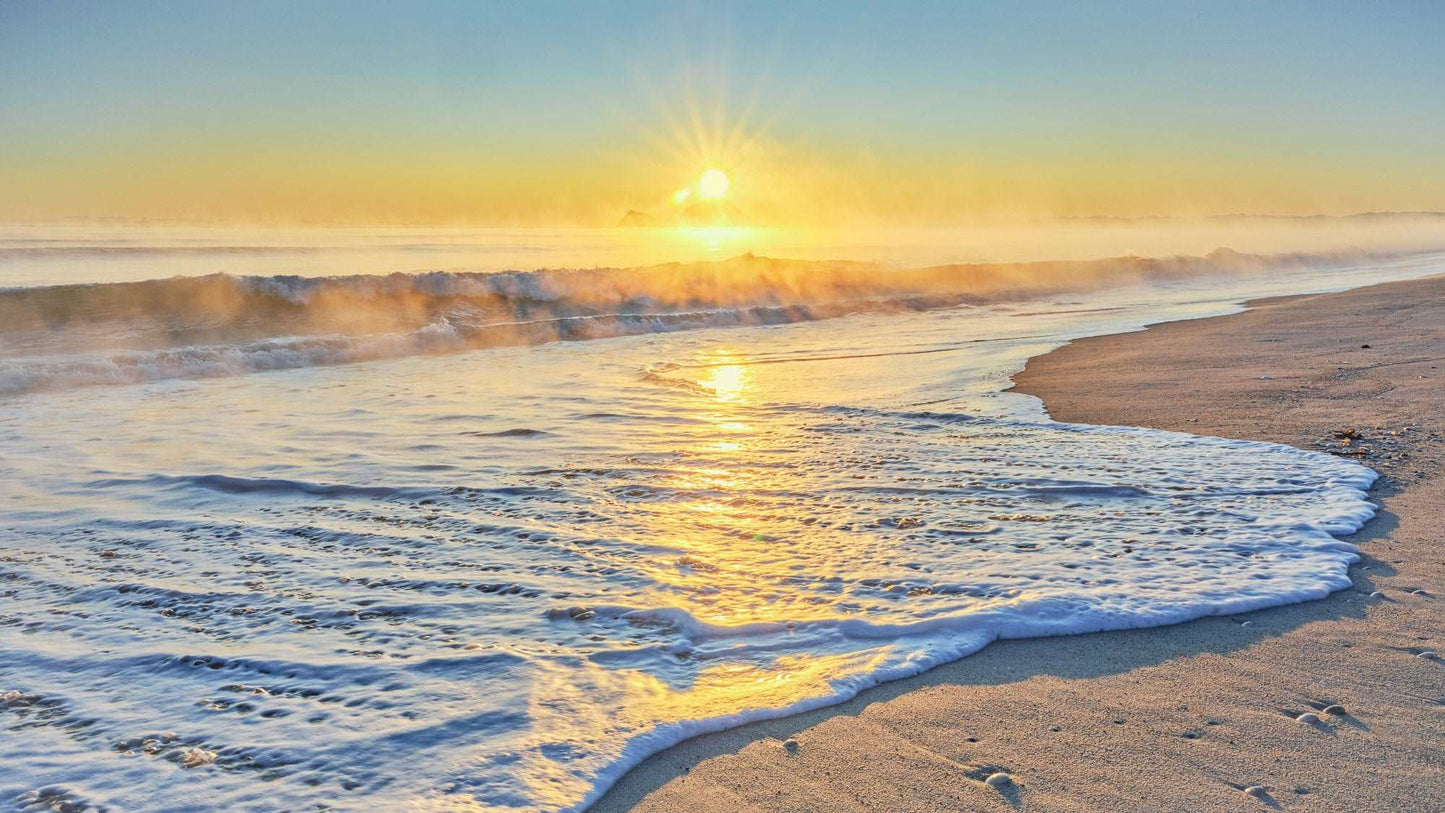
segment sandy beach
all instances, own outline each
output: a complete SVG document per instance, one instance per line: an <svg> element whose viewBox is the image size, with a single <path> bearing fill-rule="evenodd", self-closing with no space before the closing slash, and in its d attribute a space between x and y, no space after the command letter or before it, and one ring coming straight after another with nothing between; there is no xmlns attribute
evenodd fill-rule
<svg viewBox="0 0 1445 813"><path fill-rule="evenodd" d="M1352 541L1366 554L1352 570L1354 586L1319 601L1147 630L997 642L975 655L914 678L879 686L840 706L697 738L651 758L613 787L593 811L716 811L1169 810L1428 811L1445 809L1445 665L1428 655L1445 649L1445 521L1445 411L1445 277L1336 293L1258 301L1240 315L1159 325L1144 332L1083 340L1031 361L1015 381L1061 421L1129 425L1279 443L1356 458L1383 474L1372 492L1383 509ZM1013 781L994 787L983 779L1007 771Z"/></svg>
<svg viewBox="0 0 1445 813"><path fill-rule="evenodd" d="M1445 811L1445 104L1445 13L1417 0L1350 3L791 3L286 2L74 4L8 0L0 9L0 810L167 812L473 810L543 813L834 811Z"/></svg>

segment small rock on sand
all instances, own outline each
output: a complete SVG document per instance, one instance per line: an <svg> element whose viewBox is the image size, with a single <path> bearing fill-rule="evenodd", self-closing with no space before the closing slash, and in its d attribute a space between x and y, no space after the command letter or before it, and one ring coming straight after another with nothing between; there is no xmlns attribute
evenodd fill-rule
<svg viewBox="0 0 1445 813"><path fill-rule="evenodd" d="M1268 796L1268 790L1263 786L1256 785L1245 788L1243 792L1248 795L1258 798L1264 798Z"/></svg>
<svg viewBox="0 0 1445 813"><path fill-rule="evenodd" d="M1418 657L1429 660L1436 660L1439 656L1434 650L1426 650L1418 653Z"/></svg>
<svg viewBox="0 0 1445 813"><path fill-rule="evenodd" d="M1319 723L1320 719L1316 714L1307 712L1301 714L1295 718L1298 722L1310 724Z"/></svg>
<svg viewBox="0 0 1445 813"><path fill-rule="evenodd" d="M985 783L992 787L998 788L1008 785L1012 783L1012 778L1010 774L1000 771L992 774L985 779Z"/></svg>
<svg viewBox="0 0 1445 813"><path fill-rule="evenodd" d="M1375 591L1370 593L1370 597L1375 599L1384 598L1385 594L1381 591Z"/></svg>
<svg viewBox="0 0 1445 813"><path fill-rule="evenodd" d="M790 738L785 740L782 745L785 750L790 753L795 753L799 750L800 744L795 738Z"/></svg>
<svg viewBox="0 0 1445 813"><path fill-rule="evenodd" d="M182 757L180 763L183 768L192 768L202 766L214 762L216 758L216 753L199 748L193 748L185 753Z"/></svg>

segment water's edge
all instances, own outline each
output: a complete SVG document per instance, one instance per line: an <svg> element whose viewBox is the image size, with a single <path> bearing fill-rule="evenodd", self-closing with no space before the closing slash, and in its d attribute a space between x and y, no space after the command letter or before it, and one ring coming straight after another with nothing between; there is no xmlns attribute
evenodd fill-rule
<svg viewBox="0 0 1445 813"><path fill-rule="evenodd" d="M683 724L675 723L652 731L629 742L622 757L606 769L587 797L575 806L564 809L569 813L584 813L608 794L621 780L648 760L694 739L738 727L790 717L849 702L866 691L889 682L913 677L968 657L997 640L1062 637L1057 630L1043 629L1028 634L997 634L979 639L950 653L931 653L933 657L917 660L902 668L859 676L846 682L833 695L806 699L787 707L768 709L749 709L741 713ZM1237 301L1219 313L1159 320L1134 329L1080 336L1056 344L1024 359L1008 376L1008 388L1001 393L1035 414L1040 422L1084 429L1214 438L1142 427L1095 426L1053 420L1043 399L1015 390L1014 377L1024 370L1031 359L1042 357L1082 339L1144 332L1154 327L1180 321L1224 318L1252 310L1257 303L1286 301L1325 293L1372 288L1392 281L1358 286L1330 287L1282 296L1256 297ZM1131 629L1158 629L1205 618L1236 614L1319 600L1352 584L1348 569L1361 560L1358 552L1347 556L1345 572L1324 592L1296 597L1285 597L1220 608L1156 623L1129 623L1130 619L1120 618L1089 630L1062 633L1068 636ZM1361 479L1355 486L1358 497L1372 508L1353 525L1329 530L1337 538L1356 534L1378 515L1379 506L1368 497L1380 473L1360 464ZM1217 438L1222 441L1290 449L1328 459L1329 455L1278 443Z"/></svg>

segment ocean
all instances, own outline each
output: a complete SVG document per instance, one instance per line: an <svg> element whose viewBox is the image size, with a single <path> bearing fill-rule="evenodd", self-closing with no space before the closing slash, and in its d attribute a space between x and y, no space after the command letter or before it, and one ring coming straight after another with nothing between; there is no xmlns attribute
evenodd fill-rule
<svg viewBox="0 0 1445 813"><path fill-rule="evenodd" d="M693 735L842 701L871 686L969 655L995 639L1155 626L1313 599L1345 587L1357 550L1342 539L1372 517L1371 470L1347 460L1279 445L1052 421L1038 400L1007 390L1026 360L1076 338L1237 311L1249 298L1339 289L1445 272L1445 251L1352 223L1331 227L1224 223L1168 228L1085 223L1005 234L872 233L828 240L757 231L222 229L209 227L17 226L0 230L0 719L0 798L134 810L456 809L581 810L641 759Z"/></svg>

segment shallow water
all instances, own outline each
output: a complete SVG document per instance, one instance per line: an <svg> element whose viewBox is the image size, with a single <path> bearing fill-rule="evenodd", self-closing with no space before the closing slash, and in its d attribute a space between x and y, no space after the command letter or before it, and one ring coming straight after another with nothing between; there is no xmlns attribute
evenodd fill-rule
<svg viewBox="0 0 1445 813"><path fill-rule="evenodd" d="M1148 626L1320 597L1345 585L1355 548L1339 540L1374 513L1363 492L1375 475L1357 464L1282 446L1049 422L1034 399L1001 392L1025 359L1076 336L1135 329L1148 322L1228 312L1249 296L1347 287L1441 270L1441 256L1420 256L1251 275L1189 276L1067 295L766 325L395 357L352 364L31 393L3 400L0 471L0 698L0 797L25 802L81 800L127 810L448 807L554 810L581 807L643 756L698 732L837 701L879 681L915 673L1008 637Z"/></svg>

